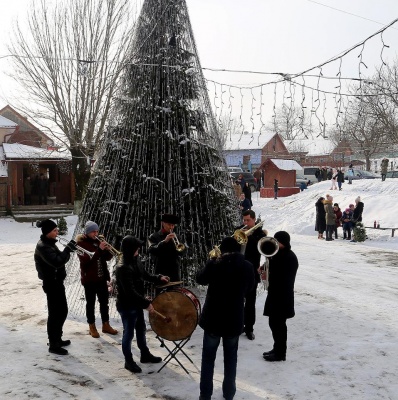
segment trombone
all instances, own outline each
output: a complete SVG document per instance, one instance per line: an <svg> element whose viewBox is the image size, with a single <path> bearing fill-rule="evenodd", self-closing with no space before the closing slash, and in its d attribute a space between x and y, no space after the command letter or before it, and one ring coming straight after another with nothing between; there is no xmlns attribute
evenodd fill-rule
<svg viewBox="0 0 398 400"><path fill-rule="evenodd" d="M94 238L101 242L106 242L108 246L107 249L112 255L118 259L120 259L123 253L120 251L119 251L108 243L106 241L104 236L103 235L99 235Z"/></svg>
<svg viewBox="0 0 398 400"><path fill-rule="evenodd" d="M76 244L74 244L74 246L76 249L76 253L81 256L84 256L84 254L88 255L90 258L90 259L94 256L95 252L91 252ZM61 245L62 244L65 247L69 247L68 245L69 241L66 239L62 237L57 236L57 239Z"/></svg>
<svg viewBox="0 0 398 400"><path fill-rule="evenodd" d="M173 239L174 245L175 243L176 251L181 252L183 252L185 249L185 245L179 241L176 235L175 236ZM173 233L171 229L170 232L171 233Z"/></svg>

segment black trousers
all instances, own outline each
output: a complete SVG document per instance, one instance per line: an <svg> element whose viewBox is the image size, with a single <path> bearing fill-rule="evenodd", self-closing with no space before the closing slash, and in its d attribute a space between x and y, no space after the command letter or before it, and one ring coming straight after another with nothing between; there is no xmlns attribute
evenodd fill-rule
<svg viewBox="0 0 398 400"><path fill-rule="evenodd" d="M99 301L101 319L103 323L109 321L109 295L107 283L104 279L103 281L86 283L82 286L84 286L86 301L86 312L87 322L90 324L95 323L95 302L97 296Z"/></svg>
<svg viewBox="0 0 398 400"><path fill-rule="evenodd" d="M46 294L47 298L48 313L47 328L48 337L50 344L55 344L61 340L63 332L63 325L67 317L68 312L68 308L67 303L63 282L51 281L52 282L43 281L43 290Z"/></svg>
<svg viewBox="0 0 398 400"><path fill-rule="evenodd" d="M246 333L253 332L253 328L256 320L256 311L255 307L257 291L257 286L258 284L256 282L254 289L247 295L244 308L244 324L245 328L244 329Z"/></svg>
<svg viewBox="0 0 398 400"><path fill-rule="evenodd" d="M271 330L274 342L273 349L276 355L281 356L285 356L287 348L287 331L286 318L278 316L269 316L269 326Z"/></svg>

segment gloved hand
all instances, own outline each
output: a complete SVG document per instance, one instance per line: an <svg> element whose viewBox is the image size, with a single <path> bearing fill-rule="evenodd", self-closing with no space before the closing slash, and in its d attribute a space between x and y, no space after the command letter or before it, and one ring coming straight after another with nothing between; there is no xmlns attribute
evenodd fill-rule
<svg viewBox="0 0 398 400"><path fill-rule="evenodd" d="M68 248L72 251L76 251L77 249L76 245L76 241L75 240L71 240L67 245Z"/></svg>

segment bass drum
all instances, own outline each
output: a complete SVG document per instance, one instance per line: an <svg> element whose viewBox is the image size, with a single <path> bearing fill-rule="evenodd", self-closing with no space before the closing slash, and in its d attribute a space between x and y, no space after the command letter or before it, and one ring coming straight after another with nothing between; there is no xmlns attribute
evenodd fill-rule
<svg viewBox="0 0 398 400"><path fill-rule="evenodd" d="M199 301L195 295L189 290L182 288L174 288L174 289L162 292L156 296L152 302L154 309L164 316L165 318L155 313L149 314L149 322L154 332L161 338L171 341L176 341L185 339L191 336L197 325L201 312L201 306Z"/></svg>

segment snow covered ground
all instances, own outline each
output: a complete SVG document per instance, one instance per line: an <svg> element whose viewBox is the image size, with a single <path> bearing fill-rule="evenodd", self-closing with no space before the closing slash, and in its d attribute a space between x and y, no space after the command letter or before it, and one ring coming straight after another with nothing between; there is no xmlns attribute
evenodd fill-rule
<svg viewBox="0 0 398 400"><path fill-rule="evenodd" d="M262 359L262 353L273 346L267 318L261 315L266 293L260 293L257 302L256 340L250 341L243 335L240 341L236 399L256 400L263 399L281 400L356 399L398 399L398 342L398 231L393 239L390 231L368 230L369 239L363 243L352 243L342 240L327 242L318 240L314 231L315 201L330 192L344 210L359 194L365 204L364 221L366 226L373 226L373 220L380 221L381 226L398 227L398 178L382 182L378 180L354 181L353 185L344 185L342 191L329 191L329 182L319 183L294 196L277 200L254 198L254 209L266 221L264 226L272 236L278 230L287 230L292 235L292 248L298 256L300 265L296 281L296 317L288 321L288 350L286 362L268 363ZM65 324L64 337L72 340L68 356L57 356L47 352L45 297L35 271L32 254L41 231L28 223L19 223L6 218L0 220L0 286L1 298L0 321L0 348L2 359L0 367L0 399L7 399L165 399L197 399L199 395L199 377L202 331L198 327L185 349L195 364L179 357L191 374L187 375L176 363L171 363L158 374L158 366L143 365L143 373L135 375L124 369L121 351L121 333L114 337L102 334L99 340L89 337L84 318L70 315ZM222 351L220 348L216 367L214 399L222 399ZM147 335L152 353L162 356L167 355L150 330ZM76 217L68 217L69 233L73 232ZM121 331L121 321L116 319L111 323Z"/></svg>

